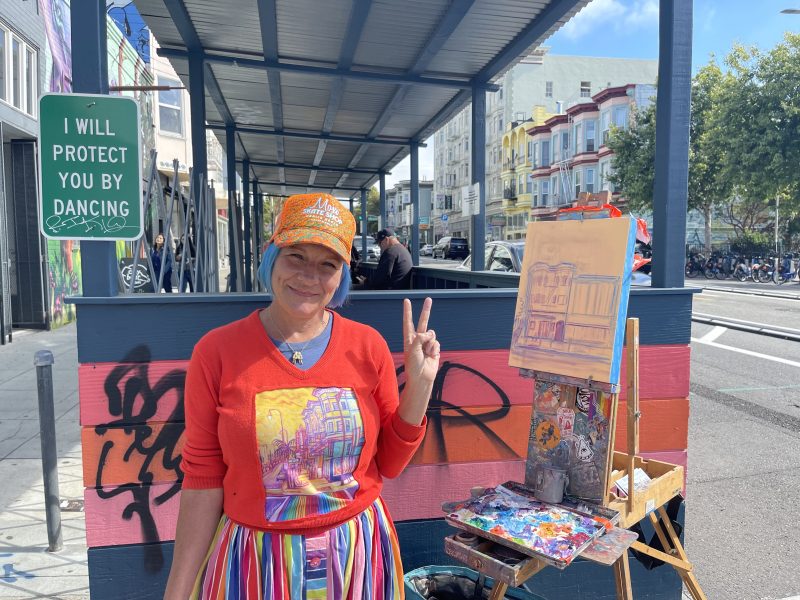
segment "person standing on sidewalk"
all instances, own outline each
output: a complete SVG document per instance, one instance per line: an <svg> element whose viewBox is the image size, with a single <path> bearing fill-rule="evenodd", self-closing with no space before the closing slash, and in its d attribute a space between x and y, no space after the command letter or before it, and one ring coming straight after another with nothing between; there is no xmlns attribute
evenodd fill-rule
<svg viewBox="0 0 800 600"><path fill-rule="evenodd" d="M187 287L191 293L193 290L192 272L195 258L195 247L191 237L188 238L188 244L185 244L185 239L182 234L180 240L176 248L175 257L175 261L180 270L183 260L183 271L180 278L179 289L180 293L185 292ZM188 247L188 252L185 257L183 255L185 247Z"/></svg>
<svg viewBox="0 0 800 600"><path fill-rule="evenodd" d="M155 275L154 288L158 287L158 283L162 269L164 270L162 285L162 289L168 293L172 293L173 256L170 248L165 245L165 238L160 232L156 237L154 245L151 251L151 259ZM160 289L155 292L160 292Z"/></svg>
<svg viewBox="0 0 800 600"><path fill-rule="evenodd" d="M383 478L400 475L423 439L426 423L425 414L439 363L440 345L428 324L432 301L426 298L415 329L409 299L403 301L403 338L406 385L399 395L394 362L387 343L376 330L338 315L333 309L344 304L351 283L348 266L355 229L354 217L338 200L324 193L291 196L285 203L257 274L273 302L240 320L207 333L196 345L187 372L184 398L186 424L182 466L184 476L174 555L164 600L237 598L243 600L289 600L303 597L303 590L329 599L373 597L396 600L403 596L403 572L395 527L380 495Z"/></svg>

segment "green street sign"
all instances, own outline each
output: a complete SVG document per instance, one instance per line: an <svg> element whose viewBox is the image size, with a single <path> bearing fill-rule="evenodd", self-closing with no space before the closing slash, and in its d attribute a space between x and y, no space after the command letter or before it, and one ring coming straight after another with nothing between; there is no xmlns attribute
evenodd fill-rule
<svg viewBox="0 0 800 600"><path fill-rule="evenodd" d="M143 234L141 161L138 105L132 98L82 94L46 94L40 98L40 150L39 154L40 200L40 228L44 236L51 239L106 240L135 240Z"/></svg>

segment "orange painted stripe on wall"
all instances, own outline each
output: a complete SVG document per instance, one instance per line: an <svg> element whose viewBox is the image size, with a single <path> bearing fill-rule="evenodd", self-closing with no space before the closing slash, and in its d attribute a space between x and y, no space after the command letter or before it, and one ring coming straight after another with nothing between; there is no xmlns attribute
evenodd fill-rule
<svg viewBox="0 0 800 600"><path fill-rule="evenodd" d="M179 468L184 439L183 433L184 423L152 423L151 424L123 427L84 427L81 432L84 486L89 487L99 487L113 485L170 482L183 479Z"/></svg>
<svg viewBox="0 0 800 600"><path fill-rule="evenodd" d="M411 462L417 464L476 463L517 460L526 458L532 406L472 407L428 411L428 426L424 440ZM110 427L84 427L82 433L84 486L111 485L169 482L181 479L178 460L183 444L183 423L151 423L143 425ZM688 398L641 401L640 450L646 452L684 450L688 443ZM626 402L620 402L615 449L623 451L626 438Z"/></svg>

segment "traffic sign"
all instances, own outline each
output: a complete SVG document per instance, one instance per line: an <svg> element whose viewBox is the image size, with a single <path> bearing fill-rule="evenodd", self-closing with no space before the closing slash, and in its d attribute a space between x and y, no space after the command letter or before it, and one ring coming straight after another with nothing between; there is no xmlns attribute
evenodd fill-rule
<svg viewBox="0 0 800 600"><path fill-rule="evenodd" d="M44 236L53 239L112 240L135 240L143 234L142 185L138 103L128 97L81 94L45 94L40 100L40 228Z"/></svg>
<svg viewBox="0 0 800 600"><path fill-rule="evenodd" d="M447 222L449 218L447 214L443 214L441 218L441 219L443 222Z"/></svg>

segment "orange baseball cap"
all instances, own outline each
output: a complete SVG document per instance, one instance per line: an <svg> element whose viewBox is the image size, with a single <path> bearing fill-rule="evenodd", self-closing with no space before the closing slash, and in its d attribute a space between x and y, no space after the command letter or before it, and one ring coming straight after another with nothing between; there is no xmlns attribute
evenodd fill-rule
<svg viewBox="0 0 800 600"><path fill-rule="evenodd" d="M280 247L303 243L311 243L328 247L339 255L346 262L350 262L351 248L355 234L356 226L354 216L338 200L329 194L321 193L292 195L287 199L277 220L276 230L270 241Z"/></svg>

